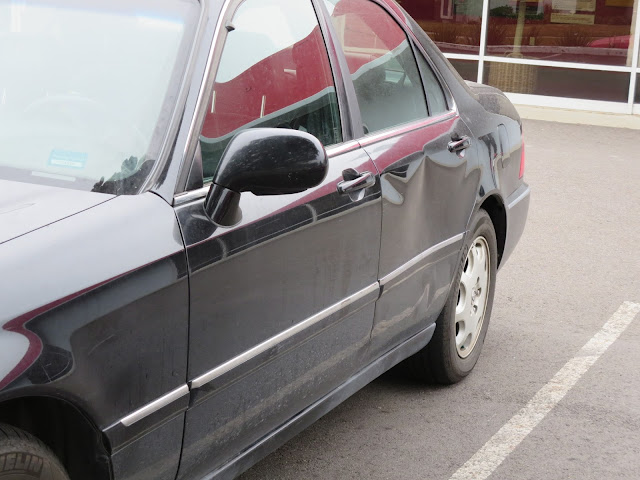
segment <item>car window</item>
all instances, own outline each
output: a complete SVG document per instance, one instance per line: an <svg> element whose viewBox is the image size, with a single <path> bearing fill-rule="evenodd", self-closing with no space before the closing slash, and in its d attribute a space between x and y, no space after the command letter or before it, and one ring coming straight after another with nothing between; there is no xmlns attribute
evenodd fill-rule
<svg viewBox="0 0 640 480"><path fill-rule="evenodd" d="M440 83L431 67L424 57L420 53L417 56L419 66L422 73L424 85L428 101L428 106L430 115L437 115L448 111L448 107L445 95Z"/></svg>
<svg viewBox="0 0 640 480"><path fill-rule="evenodd" d="M427 117L427 106L419 72L413 52L405 33L387 12L370 0L324 0L328 9L344 51L349 69L352 77L366 134L422 118Z"/></svg>
<svg viewBox="0 0 640 480"><path fill-rule="evenodd" d="M326 146L342 142L342 133L336 92L326 49L315 12L309 0L292 2L288 0L247 0L239 6L232 20L233 30L228 33L216 75L215 82L200 138L204 178L209 179L213 176L226 146L236 133L246 128L267 127L288 128L307 132L315 136Z"/></svg>
<svg viewBox="0 0 640 480"><path fill-rule="evenodd" d="M157 159L170 121L201 8L196 0L179 2L94 0L90 2L22 0L18 2L0 1L0 126L0 178L19 181L116 194L137 194Z"/></svg>

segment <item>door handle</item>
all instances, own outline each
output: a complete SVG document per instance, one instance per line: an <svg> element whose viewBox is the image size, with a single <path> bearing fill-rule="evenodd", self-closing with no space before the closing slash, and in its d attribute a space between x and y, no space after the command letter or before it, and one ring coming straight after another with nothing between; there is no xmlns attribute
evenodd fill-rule
<svg viewBox="0 0 640 480"><path fill-rule="evenodd" d="M360 174L351 169L342 173L346 179L337 185L338 194L349 194L375 185L375 177L372 173L367 171Z"/></svg>
<svg viewBox="0 0 640 480"><path fill-rule="evenodd" d="M448 150L453 153L463 151L471 146L471 139L467 136L463 136L458 138L452 139L452 141L448 143Z"/></svg>

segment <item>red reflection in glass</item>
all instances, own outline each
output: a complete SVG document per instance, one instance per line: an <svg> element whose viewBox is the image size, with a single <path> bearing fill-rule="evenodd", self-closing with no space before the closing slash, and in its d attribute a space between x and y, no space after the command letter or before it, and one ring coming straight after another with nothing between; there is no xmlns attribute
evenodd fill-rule
<svg viewBox="0 0 640 480"><path fill-rule="evenodd" d="M389 15L381 15L380 7L372 2L364 2L360 0L340 0L332 13L332 17L339 20L333 22L340 35L351 75L355 73L363 66L379 58L398 47L402 42L406 41L406 37L401 29Z"/></svg>
<svg viewBox="0 0 640 480"><path fill-rule="evenodd" d="M333 86L329 63L320 29L316 27L308 36L288 48L279 51L255 64L234 78L226 82L215 82L214 93L210 99L202 134L206 138L219 138L253 121L307 99Z"/></svg>

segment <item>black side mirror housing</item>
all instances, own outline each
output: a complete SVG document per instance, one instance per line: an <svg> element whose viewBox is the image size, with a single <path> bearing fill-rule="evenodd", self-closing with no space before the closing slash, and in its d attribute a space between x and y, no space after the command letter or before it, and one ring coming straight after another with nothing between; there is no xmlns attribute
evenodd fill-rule
<svg viewBox="0 0 640 480"><path fill-rule="evenodd" d="M232 226L240 221L241 215L238 206L241 193L249 191L257 195L273 195L299 193L320 184L328 173L328 160L326 152L320 141L310 134L295 130L271 128L246 129L236 135L229 144L223 154L204 205L208 217L216 224L222 226Z"/></svg>

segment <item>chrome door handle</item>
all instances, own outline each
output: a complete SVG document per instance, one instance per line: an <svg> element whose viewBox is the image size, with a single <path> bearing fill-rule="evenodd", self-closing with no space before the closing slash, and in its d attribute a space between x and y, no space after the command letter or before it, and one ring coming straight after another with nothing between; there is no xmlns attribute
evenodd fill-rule
<svg viewBox="0 0 640 480"><path fill-rule="evenodd" d="M375 176L370 172L366 171L361 174L357 174L356 178L351 178L342 182L337 185L337 189L339 194L346 194L356 192L356 191L371 187L375 185ZM350 174L349 177L353 177Z"/></svg>
<svg viewBox="0 0 640 480"><path fill-rule="evenodd" d="M471 146L471 139L467 136L463 136L458 138L457 138L448 143L448 150L453 153L455 152L459 152L468 148Z"/></svg>

